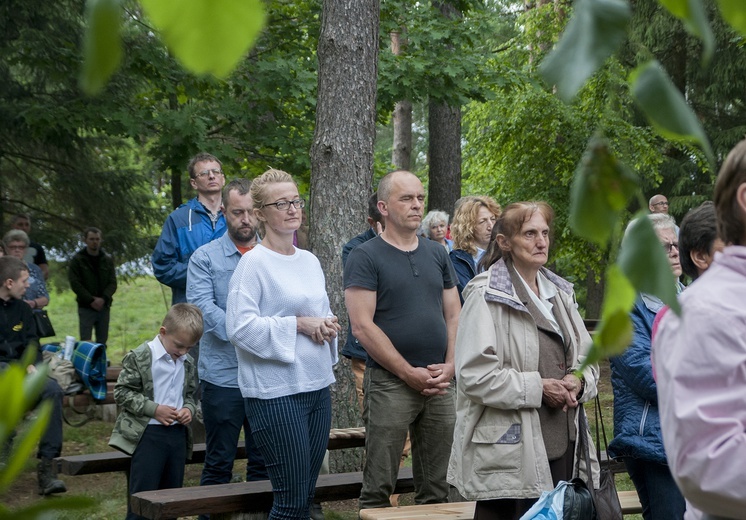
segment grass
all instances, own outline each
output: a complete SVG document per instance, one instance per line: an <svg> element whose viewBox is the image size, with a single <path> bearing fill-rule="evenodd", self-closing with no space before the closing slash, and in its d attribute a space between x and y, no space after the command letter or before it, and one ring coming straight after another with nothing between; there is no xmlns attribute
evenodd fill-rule
<svg viewBox="0 0 746 520"><path fill-rule="evenodd" d="M153 277L143 276L124 282L120 281L117 291L114 295L110 322L109 339L107 343L107 357L112 365L119 365L125 354L156 335L171 300L171 289L157 282ZM57 334L54 338L44 338L42 343L64 342L65 336L70 335L79 339L79 332L77 306L74 293L70 290L54 290L50 295L50 304L46 307Z"/></svg>

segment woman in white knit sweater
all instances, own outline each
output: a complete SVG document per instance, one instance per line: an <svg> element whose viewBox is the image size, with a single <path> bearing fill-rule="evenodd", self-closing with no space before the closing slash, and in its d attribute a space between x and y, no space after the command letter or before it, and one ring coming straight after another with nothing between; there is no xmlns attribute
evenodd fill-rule
<svg viewBox="0 0 746 520"><path fill-rule="evenodd" d="M277 170L269 170L253 181L251 192L254 210L262 237L261 243L242 257L230 282L226 316L227 335L236 349L239 364L238 383L246 404L246 414L256 443L264 458L273 488L274 500L269 519L290 519L309 518L309 508L312 504L317 476L325 454L331 420L331 401L329 387L335 380L332 368L338 359L336 335L340 328L331 310L325 288L325 278L318 260L312 253L293 247L293 235L300 225L304 203L290 174Z"/></svg>

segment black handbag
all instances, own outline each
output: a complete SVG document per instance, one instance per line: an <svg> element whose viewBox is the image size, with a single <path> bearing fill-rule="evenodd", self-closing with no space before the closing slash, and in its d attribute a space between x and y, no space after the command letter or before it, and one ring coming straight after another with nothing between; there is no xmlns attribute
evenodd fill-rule
<svg viewBox="0 0 746 520"><path fill-rule="evenodd" d="M598 519L592 494L587 484L580 478L573 478L569 483L565 490L564 499L563 520L593 520Z"/></svg>
<svg viewBox="0 0 746 520"><path fill-rule="evenodd" d="M33 310L33 314L36 326L37 334L39 338L51 337L56 335L53 326L46 310L42 309Z"/></svg>
<svg viewBox="0 0 746 520"><path fill-rule="evenodd" d="M603 436L603 450L607 449L608 443L602 416L600 401L598 395L595 398L596 443L597 454L600 466L600 486L598 490L595 490L595 503L599 520L623 520L623 514L615 483L614 475L609 466L611 461L607 460L601 463L601 447L599 435L599 430Z"/></svg>
<svg viewBox="0 0 746 520"><path fill-rule="evenodd" d="M597 520L623 520L623 515L616 488L613 473L609 470L608 460L601 465L599 429L603 434L604 448L608 445L601 413L600 399L596 395L595 402L596 438L596 451L600 466L599 488L594 488L593 480L589 477L589 487L595 506ZM587 468L590 474L590 452L589 443L587 438L588 426L586 415L581 405L579 413L579 440L581 444L582 454L585 458Z"/></svg>

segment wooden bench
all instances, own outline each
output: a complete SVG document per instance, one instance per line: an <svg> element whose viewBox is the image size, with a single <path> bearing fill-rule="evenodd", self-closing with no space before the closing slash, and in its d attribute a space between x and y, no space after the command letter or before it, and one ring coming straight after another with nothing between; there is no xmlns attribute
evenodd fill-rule
<svg viewBox="0 0 746 520"><path fill-rule="evenodd" d="M450 520L472 520L474 516L475 502L460 502L444 504L432 504L360 510L360 520L403 520L407 519ZM623 515L641 513L642 509L636 491L618 491Z"/></svg>
<svg viewBox="0 0 746 520"><path fill-rule="evenodd" d="M270 481L258 481L152 491L136 493L131 498L132 512L153 520L203 514L213 515L234 513L267 511L271 508L273 497ZM319 475L315 496L318 501L323 502L354 499L359 497L362 486L362 472ZM397 494L414 492L414 484L411 468L401 468L395 489Z"/></svg>
<svg viewBox="0 0 746 520"><path fill-rule="evenodd" d="M474 514L475 502L456 502L445 504L433 504L360 510L360 520L398 520L411 519L446 520L471 520ZM642 508L636 490L629 491L617 491L623 515L642 513ZM623 462L608 458L606 451L601 451L601 462L608 466L612 473L626 473L626 468Z"/></svg>
<svg viewBox="0 0 746 520"><path fill-rule="evenodd" d="M122 471L129 472L131 456L119 451L110 451L112 452L64 456L55 459L58 465L58 472L72 476L93 474ZM329 434L328 449L333 450L360 447L364 447L365 439L365 428L332 429ZM206 446L203 442L193 445L193 455L191 460L186 462L191 464L204 463ZM240 440L236 450L236 460L246 459L245 445Z"/></svg>

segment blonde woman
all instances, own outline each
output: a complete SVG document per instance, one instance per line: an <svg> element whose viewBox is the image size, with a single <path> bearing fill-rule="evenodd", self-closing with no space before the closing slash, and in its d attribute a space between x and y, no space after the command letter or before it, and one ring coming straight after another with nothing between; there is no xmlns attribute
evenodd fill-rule
<svg viewBox="0 0 746 520"><path fill-rule="evenodd" d="M269 516L270 520L308 518L317 478L327 446L331 420L331 401L329 387L335 380L332 368L337 361L337 333L340 329L336 318L331 312L325 286L325 279L318 260L314 255L293 245L294 232L301 226L304 203L290 174L277 170L269 170L253 181L250 192L262 239L261 243L242 257L230 282L226 316L227 335L236 349L238 361L238 383L246 404L246 413L256 445L264 457L274 492L274 502Z"/></svg>
<svg viewBox="0 0 746 520"><path fill-rule="evenodd" d="M458 289L460 297L466 284L475 276L482 271L477 267L489 244L493 227L501 212L500 207L491 197L483 196L468 196L458 200L451 228L451 232L454 243L453 249L449 254L458 278Z"/></svg>

